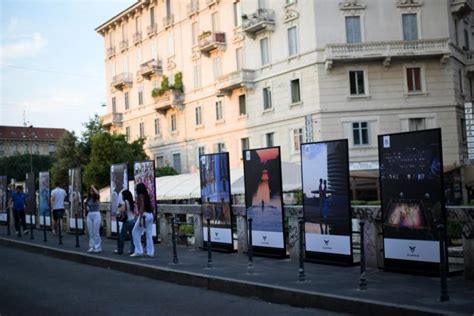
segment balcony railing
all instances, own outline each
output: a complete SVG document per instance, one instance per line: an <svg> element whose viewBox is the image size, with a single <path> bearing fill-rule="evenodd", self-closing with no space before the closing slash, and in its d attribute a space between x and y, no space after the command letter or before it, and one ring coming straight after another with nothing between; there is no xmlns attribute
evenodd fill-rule
<svg viewBox="0 0 474 316"><path fill-rule="evenodd" d="M172 26L172 25L174 22L174 15L171 14L171 15L164 17L163 18L163 26L166 28Z"/></svg>
<svg viewBox="0 0 474 316"><path fill-rule="evenodd" d="M325 56L326 68L330 69L333 63L339 61L367 60L376 59L384 59L384 63L387 67L390 63L391 58L403 58L419 56L442 56L451 54L448 39L429 39L425 40L403 41L368 42L364 43L338 44L327 44L325 51Z"/></svg>
<svg viewBox="0 0 474 316"><path fill-rule="evenodd" d="M121 126L122 122L122 113L112 112L101 117L103 126L108 129L109 128L112 126Z"/></svg>
<svg viewBox="0 0 474 316"><path fill-rule="evenodd" d="M107 52L107 57L110 58L114 56L115 54L115 47L109 47L108 49L107 47L106 54Z"/></svg>
<svg viewBox="0 0 474 316"><path fill-rule="evenodd" d="M257 9L257 11L251 14L242 16L242 29L249 37L254 38L256 34L262 31L273 31L275 26L275 18L274 11L269 9Z"/></svg>
<svg viewBox="0 0 474 316"><path fill-rule="evenodd" d="M152 35L156 34L157 30L157 24L155 23L152 24L147 27L147 32L148 36L152 36Z"/></svg>
<svg viewBox="0 0 474 316"><path fill-rule="evenodd" d="M219 77L218 79L218 83L217 87L221 92L226 93L231 93L235 89L243 87L250 89L252 89L254 85L255 71L253 70L242 69Z"/></svg>
<svg viewBox="0 0 474 316"><path fill-rule="evenodd" d="M198 45L199 51L205 55L208 55L212 50L217 49L225 50L226 44L226 37L224 32L204 32L199 36L198 41Z"/></svg>
<svg viewBox="0 0 474 316"><path fill-rule="evenodd" d="M127 72L128 73L122 73L118 75L114 76L112 81L111 86L115 88L115 89L122 90L126 86L131 86L133 82L133 79L132 74Z"/></svg>
<svg viewBox="0 0 474 316"><path fill-rule="evenodd" d="M171 90L166 92L163 96L156 97L155 100L156 104L155 109L157 112L166 113L167 110L174 108L182 109L182 108L184 104L184 95L181 91Z"/></svg>
<svg viewBox="0 0 474 316"><path fill-rule="evenodd" d="M162 75L163 70L162 66L162 62L158 60L153 59L140 65L140 68L139 73L142 77L146 79L150 79L152 75L158 75L158 76Z"/></svg>
<svg viewBox="0 0 474 316"><path fill-rule="evenodd" d="M134 44L137 44L141 42L142 38L142 34L141 32L137 32L135 33L134 33L132 37L133 37L133 40Z"/></svg>
<svg viewBox="0 0 474 316"><path fill-rule="evenodd" d="M119 47L121 51L123 51L127 49L128 49L128 40L126 39L119 42Z"/></svg>
<svg viewBox="0 0 474 316"><path fill-rule="evenodd" d="M199 10L199 1L195 0L191 0L189 4L187 4L186 9L187 14L188 16L192 16L192 15L197 13Z"/></svg>

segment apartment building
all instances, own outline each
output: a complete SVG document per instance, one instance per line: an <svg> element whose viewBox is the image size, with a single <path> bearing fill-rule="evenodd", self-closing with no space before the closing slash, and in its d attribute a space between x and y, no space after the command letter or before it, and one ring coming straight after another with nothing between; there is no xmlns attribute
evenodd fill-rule
<svg viewBox="0 0 474 316"><path fill-rule="evenodd" d="M111 132L125 133L130 139L146 136L146 149L159 166L170 165L180 172L197 172L199 153L229 151L231 168L242 166L241 153L242 149L281 145L283 161L299 162L299 146L301 142L349 138L351 170L374 170L378 168L377 134L441 127L443 131L444 161L446 170L455 170L451 179L459 184L469 171L466 132L464 122L464 103L471 100L473 65L470 54L472 5L469 0L182 0L141 0L95 29L104 37L108 103L103 122ZM461 191L462 184L452 190Z"/></svg>
<svg viewBox="0 0 474 316"><path fill-rule="evenodd" d="M66 131L65 129L51 128L24 127L22 126L0 126L0 157L7 157L24 154L51 155L55 153L57 144Z"/></svg>

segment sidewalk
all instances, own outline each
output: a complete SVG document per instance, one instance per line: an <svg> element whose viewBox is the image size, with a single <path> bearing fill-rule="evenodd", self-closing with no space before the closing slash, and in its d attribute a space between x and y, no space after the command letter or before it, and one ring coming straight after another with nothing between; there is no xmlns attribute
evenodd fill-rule
<svg viewBox="0 0 474 316"><path fill-rule="evenodd" d="M75 248L75 235L65 234L62 246L58 245L58 238L48 231L48 243L43 242L43 231L34 230L34 241L27 235L20 238L7 235L6 226L0 226L0 255L2 246L12 247L91 265L104 267L180 284L199 287L247 297L257 297L263 300L303 307L311 307L356 314L401 314L407 315L434 314L474 314L474 282L464 281L462 275L453 276L448 279L448 287L451 300L447 302L438 302L440 283L438 278L386 272L370 268L367 272L368 287L366 291L358 291L359 267L341 267L309 263L305 263L307 282L297 282L298 268L296 264L287 260L254 257L254 274L247 274L247 257L236 253L212 253L213 269L207 269L207 252L184 246L178 246L178 264L172 264L172 247L155 244L155 258L131 258L127 255L115 255L116 240L102 238L104 252L97 254L86 254L88 238L80 235L80 248ZM127 241L125 250L128 250L129 242Z"/></svg>

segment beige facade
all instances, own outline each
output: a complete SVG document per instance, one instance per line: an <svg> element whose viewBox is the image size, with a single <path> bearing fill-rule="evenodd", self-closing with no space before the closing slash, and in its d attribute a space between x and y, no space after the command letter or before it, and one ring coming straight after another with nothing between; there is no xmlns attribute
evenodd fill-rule
<svg viewBox="0 0 474 316"><path fill-rule="evenodd" d="M471 56L469 49L471 38L471 1L453 0L365 0L361 1L305 0L188 0L141 0L97 28L104 39L108 102L104 123L111 131L128 134L131 140L141 136L146 137L147 152L161 165L170 165L182 172L196 172L198 152L230 151L231 167L240 167L242 147L256 148L277 145L282 146L282 160L299 162L299 142L349 138L351 170L373 169L377 167L377 135L426 128L442 127L445 166L462 166L467 158L463 103L471 100ZM163 96L156 96L165 75L172 81L177 73L182 73L184 92L168 91Z"/></svg>

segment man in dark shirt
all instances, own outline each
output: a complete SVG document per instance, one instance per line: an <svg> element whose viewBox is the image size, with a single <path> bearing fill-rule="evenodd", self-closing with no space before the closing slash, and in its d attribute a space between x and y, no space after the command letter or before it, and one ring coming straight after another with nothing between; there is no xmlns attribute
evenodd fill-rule
<svg viewBox="0 0 474 316"><path fill-rule="evenodd" d="M15 227L17 236L21 236L20 233L20 229L23 228L23 234L27 234L28 232L26 225L25 211L26 201L26 195L23 191L23 186L17 186L16 191L12 193L11 200L13 210L14 220Z"/></svg>

